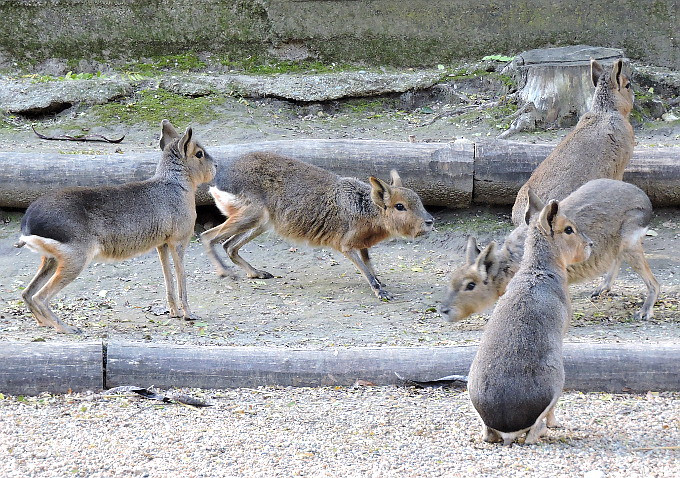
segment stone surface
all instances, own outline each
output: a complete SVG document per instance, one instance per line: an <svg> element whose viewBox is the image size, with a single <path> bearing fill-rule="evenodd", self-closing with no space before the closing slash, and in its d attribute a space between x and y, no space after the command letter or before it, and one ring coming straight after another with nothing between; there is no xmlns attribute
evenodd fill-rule
<svg viewBox="0 0 680 478"><path fill-rule="evenodd" d="M36 83L30 80L6 79L0 79L0 111L25 115L42 115L61 111L77 103L92 104L102 104L118 98L130 95L132 91L132 86L129 82L116 78L100 78L88 80L72 80L40 82Z"/></svg>
<svg viewBox="0 0 680 478"><path fill-rule="evenodd" d="M228 75L216 77L206 75L193 78L197 82L204 82L225 93L235 91L242 96L251 97L273 97L305 102L334 100L342 98L374 96L392 93L400 93L410 90L428 88L439 82L445 73L438 70L422 70L410 72L380 73L363 71L352 71L327 74L284 74L273 76Z"/></svg>
<svg viewBox="0 0 680 478"><path fill-rule="evenodd" d="M476 58L495 53L510 54L547 45L566 45L589 42L614 47L625 46L628 57L663 66L680 68L680 51L677 32L678 18L677 0L659 0L651 3L620 0L588 4L586 9L579 0L522 2L500 2L496 0L446 0L439 2L428 0L399 1L395 0L339 1L315 0L236 0L220 1L168 0L151 4L142 0L32 0L0 2L0 55L32 61L54 57L75 59L124 58L209 51L237 58L266 54L269 49L280 50L281 58L304 56L305 52L325 61L359 61L371 64L410 65L430 65L461 58Z"/></svg>

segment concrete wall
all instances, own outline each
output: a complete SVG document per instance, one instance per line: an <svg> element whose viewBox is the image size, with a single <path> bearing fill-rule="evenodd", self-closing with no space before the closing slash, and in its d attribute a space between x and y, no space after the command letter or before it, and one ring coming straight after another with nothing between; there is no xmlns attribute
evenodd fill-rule
<svg viewBox="0 0 680 478"><path fill-rule="evenodd" d="M680 0L613 0L597 3L568 0L557 2L549 0L397 0L4 0L0 0L0 57L39 60L51 57L68 58L124 58L206 51L237 55L265 52L275 46L282 54L308 51L327 61L365 61L372 64L414 65L433 64L459 58L474 58L493 53L510 54L537 47L583 44L623 48L629 57L653 64L680 69Z"/></svg>

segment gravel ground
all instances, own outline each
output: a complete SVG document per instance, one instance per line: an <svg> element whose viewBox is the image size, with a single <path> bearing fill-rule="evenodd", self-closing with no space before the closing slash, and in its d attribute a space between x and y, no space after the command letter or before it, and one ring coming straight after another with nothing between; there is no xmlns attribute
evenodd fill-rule
<svg viewBox="0 0 680 478"><path fill-rule="evenodd" d="M30 398L8 397L0 401L0 475L7 477L187 477L360 476L383 477L422 476L448 476L655 477L678 477L680 473L680 393L628 395L565 393L558 405L557 415L564 428L554 429L535 447L518 444L508 447L479 441L479 425L466 393L458 390L357 386L346 388L268 388L221 391L184 391L207 398L213 407L200 409L174 404L164 404L135 397L82 394Z"/></svg>

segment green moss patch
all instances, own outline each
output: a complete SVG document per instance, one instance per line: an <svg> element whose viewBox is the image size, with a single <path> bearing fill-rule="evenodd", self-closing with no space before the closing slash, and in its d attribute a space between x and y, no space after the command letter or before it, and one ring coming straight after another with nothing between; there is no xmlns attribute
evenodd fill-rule
<svg viewBox="0 0 680 478"><path fill-rule="evenodd" d="M185 54L161 56L155 56L145 61L128 63L122 70L126 73L137 75L141 75L152 76L156 73L162 71L173 71L173 70L185 72L202 70L208 65L199 59L194 53L185 53Z"/></svg>
<svg viewBox="0 0 680 478"><path fill-rule="evenodd" d="M225 97L218 95L212 95L195 98L191 98L175 94L163 89L147 90L141 91L132 98L125 101L96 106L92 109L102 122L107 123L119 122L127 124L145 123L156 124L165 118L174 123L183 124L189 123L206 122L216 119L218 115L216 108L225 102Z"/></svg>

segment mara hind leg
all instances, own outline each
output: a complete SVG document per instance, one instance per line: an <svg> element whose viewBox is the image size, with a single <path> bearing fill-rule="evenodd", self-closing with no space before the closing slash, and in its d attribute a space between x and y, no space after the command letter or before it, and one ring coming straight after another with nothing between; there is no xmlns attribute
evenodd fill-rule
<svg viewBox="0 0 680 478"><path fill-rule="evenodd" d="M218 256L215 250L215 244L246 233L252 229L256 229L267 222L267 217L264 209L253 204L249 204L239 207L234 207L230 216L225 222L201 234L201 240L205 247L208 256L215 266L220 277L235 276L234 272L228 268Z"/></svg>
<svg viewBox="0 0 680 478"><path fill-rule="evenodd" d="M42 314L41 310L35 303L33 297L37 291L41 289L54 273L58 264L55 258L46 256L42 256L39 268L36 274L22 293L22 297L29 309L33 314L39 326L55 326L51 318Z"/></svg>
<svg viewBox="0 0 680 478"><path fill-rule="evenodd" d="M266 224L261 224L254 228L244 233L233 236L226 241L223 246L227 254L232 261L234 263L244 270L249 278L269 279L274 277L272 274L266 271L256 269L241 256L238 253L240 248L260 235L267 230Z"/></svg>
<svg viewBox="0 0 680 478"><path fill-rule="evenodd" d="M529 429L525 439L525 444L536 444L541 436L545 435L547 432L546 422L543 420L547 418L548 426L558 427L554 414L554 409L561 394L556 394L556 395L549 405L541 414Z"/></svg>
<svg viewBox="0 0 680 478"><path fill-rule="evenodd" d="M489 443L497 443L503 441L503 439L496 430L489 427L482 423L482 440Z"/></svg>
<svg viewBox="0 0 680 478"><path fill-rule="evenodd" d="M546 424L548 428L561 428L562 426L560 422L556 419L555 414L555 405L553 405L548 411L546 415Z"/></svg>
<svg viewBox="0 0 680 478"><path fill-rule="evenodd" d="M635 319L651 319L654 314L653 307L658 297L660 290L660 286L658 281L655 277L644 254L641 242L639 240L634 246L624 251L623 258L642 279L647 287L647 296L640 310L635 313Z"/></svg>
<svg viewBox="0 0 680 478"><path fill-rule="evenodd" d="M56 259L57 263L54 273L33 297L33 304L37 309L39 314L60 333L80 333L79 329L68 325L63 322L53 313L48 304L50 299L75 279L89 263L90 259L87 255L78 253L72 253L67 255L63 254Z"/></svg>

